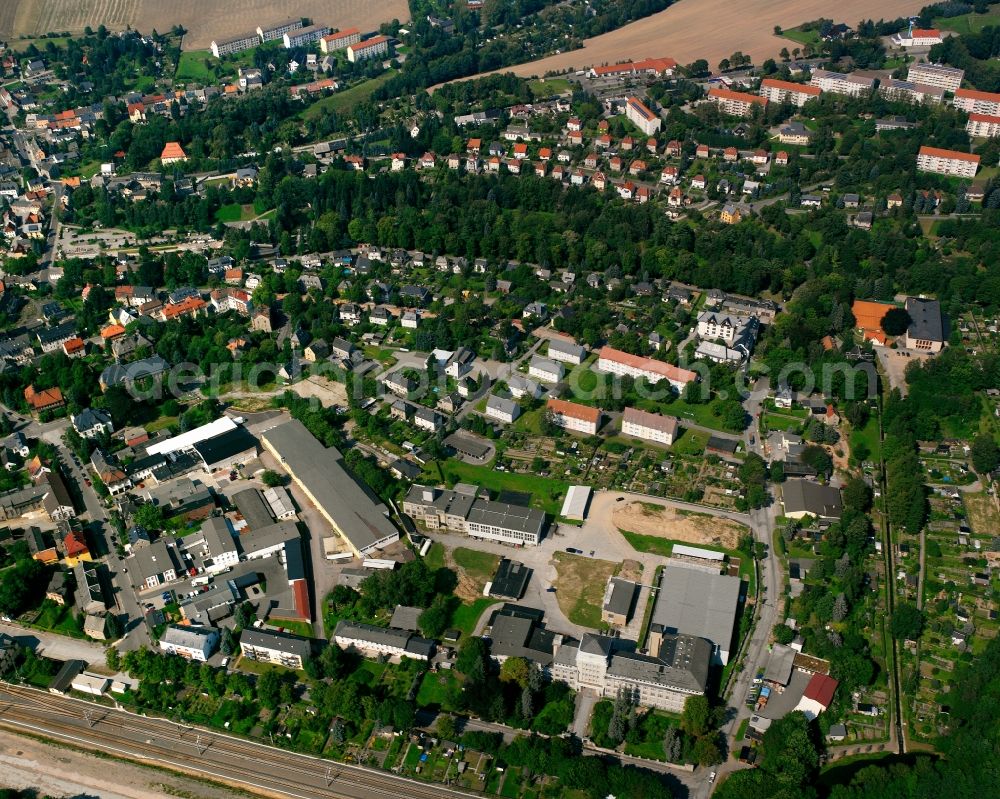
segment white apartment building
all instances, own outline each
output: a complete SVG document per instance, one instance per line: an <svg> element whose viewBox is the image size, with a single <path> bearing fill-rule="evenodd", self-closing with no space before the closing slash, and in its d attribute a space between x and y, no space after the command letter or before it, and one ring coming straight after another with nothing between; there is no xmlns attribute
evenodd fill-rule
<svg viewBox="0 0 1000 799"><path fill-rule="evenodd" d="M622 419L622 433L628 435L666 445L672 445L678 434L680 427L676 418L648 412L637 408L627 407L624 411Z"/></svg>
<svg viewBox="0 0 1000 799"><path fill-rule="evenodd" d="M218 629L209 627L171 625L167 627L159 642L160 649L169 654L175 654L188 659L200 662L206 662L218 645L220 635Z"/></svg>
<svg viewBox="0 0 1000 799"><path fill-rule="evenodd" d="M564 368L561 363L546 359L535 354L530 363L528 372L529 376L534 377L545 382L556 383L560 381L564 375Z"/></svg>
<svg viewBox="0 0 1000 799"><path fill-rule="evenodd" d="M320 39L320 48L323 53L328 54L357 43L361 41L361 31L357 28L350 28L334 33L328 34Z"/></svg>
<svg viewBox="0 0 1000 799"><path fill-rule="evenodd" d="M708 99L720 106L723 113L732 116L750 116L755 107L766 108L767 98L760 96L737 92L721 88L712 88L708 94Z"/></svg>
<svg viewBox="0 0 1000 799"><path fill-rule="evenodd" d="M991 138L1000 136L1000 117L975 113L971 113L967 122L966 129L970 136L977 137Z"/></svg>
<svg viewBox="0 0 1000 799"><path fill-rule="evenodd" d="M381 36L377 36L370 39L347 46L347 56L349 61L353 63L382 55L388 53L388 49L389 41L387 37Z"/></svg>
<svg viewBox="0 0 1000 799"><path fill-rule="evenodd" d="M891 100L905 100L915 103L939 103L943 101L945 88L889 78L879 82L879 94Z"/></svg>
<svg viewBox="0 0 1000 799"><path fill-rule="evenodd" d="M243 631L240 638L241 655L248 660L273 664L295 669L302 669L304 662L311 656L311 643L309 639L272 630L251 628Z"/></svg>
<svg viewBox="0 0 1000 799"><path fill-rule="evenodd" d="M547 411L551 413L555 424L566 429L589 435L596 435L602 415L600 409L590 407L567 401L549 397L547 404Z"/></svg>
<svg viewBox="0 0 1000 799"><path fill-rule="evenodd" d="M330 32L329 26L323 25L314 25L285 32L282 37L284 46L287 49L306 46L320 40Z"/></svg>
<svg viewBox="0 0 1000 799"><path fill-rule="evenodd" d="M720 339L728 345L732 345L737 337L738 333L745 324L745 320L734 316L706 311L698 316L698 335L701 339L714 340Z"/></svg>
<svg viewBox="0 0 1000 799"><path fill-rule="evenodd" d="M801 108L809 100L820 96L821 90L818 86L802 84L793 82L769 78L765 78L762 82L759 90L760 96L771 102L783 103L787 101Z"/></svg>
<svg viewBox="0 0 1000 799"><path fill-rule="evenodd" d="M262 42L272 41L282 39L285 34L292 31L303 28L303 24L300 18L295 19L290 19L280 23L266 27L258 26L256 30L258 36Z"/></svg>
<svg viewBox="0 0 1000 799"><path fill-rule="evenodd" d="M508 424L512 424L514 420L520 416L521 410L519 404L512 399L491 395L487 401L485 409L485 417Z"/></svg>
<svg viewBox="0 0 1000 799"><path fill-rule="evenodd" d="M391 628L382 628L341 619L336 626L333 639L338 646L359 651L368 658L376 658L380 656L429 660L434 647L434 642L419 637L408 631Z"/></svg>
<svg viewBox="0 0 1000 799"><path fill-rule="evenodd" d="M922 146L918 152L917 161L918 170L940 174L971 178L975 176L978 170L980 159L979 155L926 146Z"/></svg>
<svg viewBox="0 0 1000 799"><path fill-rule="evenodd" d="M586 350L581 346L573 342L560 339L552 339L549 341L547 355L551 360L558 361L575 365L581 364L586 358Z"/></svg>
<svg viewBox="0 0 1000 799"><path fill-rule="evenodd" d="M600 350L596 367L598 371L636 378L642 377L654 384L663 379L667 379L676 390L681 390L689 383L698 379L696 373L655 359L637 356L606 346Z"/></svg>
<svg viewBox="0 0 1000 799"><path fill-rule="evenodd" d="M645 135L651 136L660 130L661 124L661 119L636 97L628 97L626 104L626 115L627 119L637 126Z"/></svg>
<svg viewBox="0 0 1000 799"><path fill-rule="evenodd" d="M960 86L964 75L964 70L944 65L929 63L918 63L910 66L907 73L907 80L916 83L941 88L954 93Z"/></svg>
<svg viewBox="0 0 1000 799"><path fill-rule="evenodd" d="M227 55L244 51L252 48L260 44L260 40L256 32L252 32L222 40L213 40L210 47L213 57L220 58Z"/></svg>
<svg viewBox="0 0 1000 799"><path fill-rule="evenodd" d="M969 89L959 88L954 91L953 106L967 112L991 116L1000 116L1000 94Z"/></svg>
<svg viewBox="0 0 1000 799"><path fill-rule="evenodd" d="M874 79L850 74L846 74L822 70L813 70L810 85L817 87L822 91L858 97L870 93L874 86Z"/></svg>

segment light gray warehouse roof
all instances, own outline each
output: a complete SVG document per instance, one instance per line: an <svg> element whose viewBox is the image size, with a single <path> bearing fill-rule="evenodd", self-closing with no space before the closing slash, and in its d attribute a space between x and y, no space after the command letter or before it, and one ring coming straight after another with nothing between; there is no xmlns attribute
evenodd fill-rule
<svg viewBox="0 0 1000 799"><path fill-rule="evenodd" d="M732 640L741 584L740 578L726 575L714 574L680 566L666 565L663 570L661 585L652 616L652 623L660 625L664 632L705 638L724 651L728 651Z"/></svg>
<svg viewBox="0 0 1000 799"><path fill-rule="evenodd" d="M300 538L295 522L286 522L273 523L266 526L243 531L238 538L239 544L243 552L247 557L251 557L258 552L283 545L287 541Z"/></svg>
<svg viewBox="0 0 1000 799"><path fill-rule="evenodd" d="M773 648L764 675L764 679L781 685L787 685L790 679L796 651L789 646L776 643Z"/></svg>
<svg viewBox="0 0 1000 799"><path fill-rule="evenodd" d="M467 517L468 522L522 532L540 536L546 519L542 510L479 498L474 501Z"/></svg>
<svg viewBox="0 0 1000 799"><path fill-rule="evenodd" d="M260 492L255 488L248 488L232 494L232 501L251 529L257 529L271 525L274 521L268 506Z"/></svg>
<svg viewBox="0 0 1000 799"><path fill-rule="evenodd" d="M398 540L399 533L387 516L385 506L371 498L344 468L341 453L335 448L326 448L296 419L264 432L263 439L266 445L356 551L363 553L370 551L378 545Z"/></svg>

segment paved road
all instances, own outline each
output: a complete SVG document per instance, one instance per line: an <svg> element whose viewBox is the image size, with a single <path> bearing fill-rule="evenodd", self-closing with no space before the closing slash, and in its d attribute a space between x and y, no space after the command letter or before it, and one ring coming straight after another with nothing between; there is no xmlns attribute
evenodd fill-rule
<svg viewBox="0 0 1000 799"><path fill-rule="evenodd" d="M212 731L143 716L37 690L0 683L0 725L19 732L38 735L74 746L95 750L237 785L262 793L299 799L369 799L391 796L413 799L456 799L473 795L437 784L427 784L382 771L294 753Z"/></svg>

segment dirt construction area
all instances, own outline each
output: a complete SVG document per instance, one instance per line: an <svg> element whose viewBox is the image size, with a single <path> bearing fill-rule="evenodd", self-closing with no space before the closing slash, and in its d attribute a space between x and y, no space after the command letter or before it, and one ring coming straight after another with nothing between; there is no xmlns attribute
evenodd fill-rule
<svg viewBox="0 0 1000 799"><path fill-rule="evenodd" d="M735 521L641 502L629 502L614 509L611 522L616 528L637 534L687 542L696 545L708 545L731 549L737 549L741 535L746 534L746 527Z"/></svg>
<svg viewBox="0 0 1000 799"><path fill-rule="evenodd" d="M119 30L130 26L142 32L157 31L166 32L176 25L182 25L188 32L183 41L184 50L208 49L213 39L227 38L290 18L308 17L318 24L326 24L340 29L356 26L365 31L375 31L380 23L396 19L407 21L409 14L407 0L385 0L375 3L364 0L241 0L236 14L232 0L86 0L0 0L0 36L13 39L23 36L36 36L50 32L81 32L87 25L96 29L101 23L110 29Z"/></svg>
<svg viewBox="0 0 1000 799"><path fill-rule="evenodd" d="M791 28L818 18L828 18L854 26L859 20L869 18L891 19L918 13L924 0L884 0L877 4L867 0L844 0L836 4L826 0L743 0L735 4L732 0L679 0L673 5L659 13L616 30L585 41L583 48L503 70L523 76L532 76L624 61L656 57L671 57L683 65L704 57L714 70L721 59L740 51L753 57L757 64L769 57L776 57L782 47L792 48L798 45L790 40L774 35L774 27Z"/></svg>

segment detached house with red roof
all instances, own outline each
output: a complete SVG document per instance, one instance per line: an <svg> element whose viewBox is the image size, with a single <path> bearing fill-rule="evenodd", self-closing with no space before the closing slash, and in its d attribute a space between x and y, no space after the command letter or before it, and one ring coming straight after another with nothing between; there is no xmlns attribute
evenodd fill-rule
<svg viewBox="0 0 1000 799"><path fill-rule="evenodd" d="M838 685L838 681L827 675L816 673L811 678L802 697L799 701L794 710L803 712L810 721L816 718L832 704L836 689Z"/></svg>
<svg viewBox="0 0 1000 799"><path fill-rule="evenodd" d="M24 392L25 399L32 413L36 415L46 411L53 411L63 407L65 403L61 390L57 387L46 389L39 391L35 389L33 385L29 385Z"/></svg>

